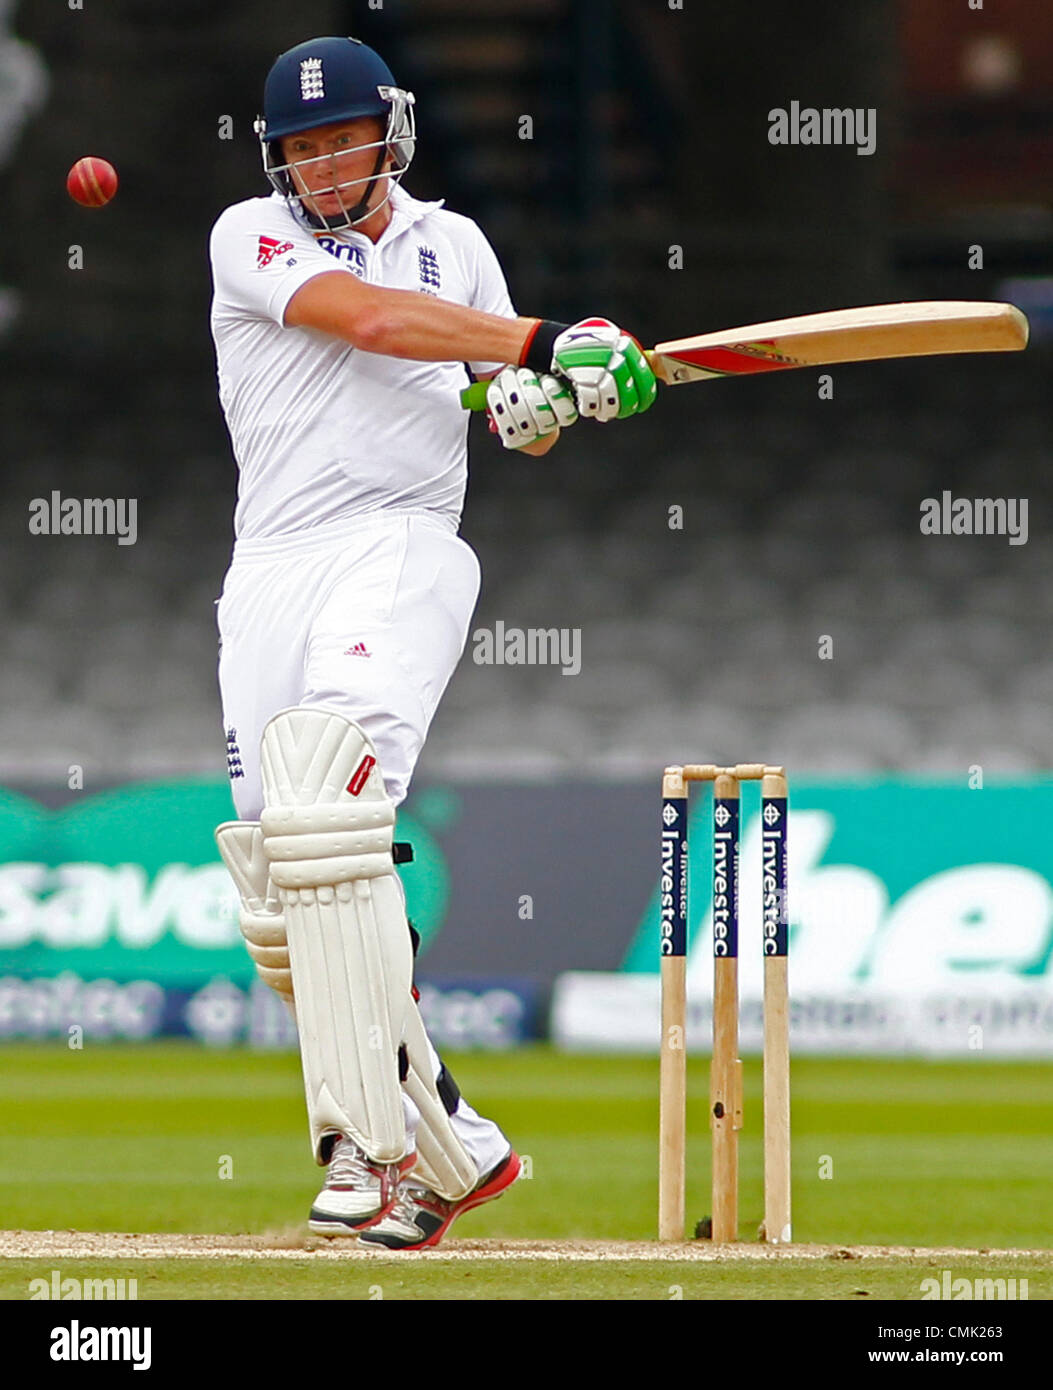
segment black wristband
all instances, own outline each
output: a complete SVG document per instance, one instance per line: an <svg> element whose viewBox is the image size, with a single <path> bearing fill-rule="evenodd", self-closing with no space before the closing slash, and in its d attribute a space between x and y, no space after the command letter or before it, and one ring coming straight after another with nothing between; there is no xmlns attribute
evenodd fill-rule
<svg viewBox="0 0 1053 1390"><path fill-rule="evenodd" d="M541 320L526 341L518 365L527 367L536 372L550 372L552 368L553 345L556 338L571 325L549 320Z"/></svg>

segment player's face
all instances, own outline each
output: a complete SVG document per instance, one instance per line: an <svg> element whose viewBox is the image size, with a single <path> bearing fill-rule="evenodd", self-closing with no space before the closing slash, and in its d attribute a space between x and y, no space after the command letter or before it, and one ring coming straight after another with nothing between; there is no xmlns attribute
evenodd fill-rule
<svg viewBox="0 0 1053 1390"><path fill-rule="evenodd" d="M295 166L290 170L298 191L311 196L308 205L324 218L336 217L359 201L376 166L377 144L385 135L385 124L378 117L362 117L318 127L281 138L282 160ZM382 180L377 182L371 195L371 205L384 196Z"/></svg>

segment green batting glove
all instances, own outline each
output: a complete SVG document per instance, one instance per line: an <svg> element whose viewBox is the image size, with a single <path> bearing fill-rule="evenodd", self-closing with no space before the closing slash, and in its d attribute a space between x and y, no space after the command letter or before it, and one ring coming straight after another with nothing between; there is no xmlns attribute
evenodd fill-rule
<svg viewBox="0 0 1053 1390"><path fill-rule="evenodd" d="M556 338L553 345L552 369L570 380L581 416L602 421L626 418L649 409L657 394L656 379L644 352L636 340L605 319L588 319L567 329Z"/></svg>

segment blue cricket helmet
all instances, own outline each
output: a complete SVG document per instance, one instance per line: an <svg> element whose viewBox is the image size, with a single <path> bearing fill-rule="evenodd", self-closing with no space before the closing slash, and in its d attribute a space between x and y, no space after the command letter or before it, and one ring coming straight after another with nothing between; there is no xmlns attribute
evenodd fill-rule
<svg viewBox="0 0 1053 1390"><path fill-rule="evenodd" d="M335 228L351 226L377 210L366 206L387 155L392 156L393 170L384 176L398 183L413 157L415 144L414 96L398 86L387 64L374 50L355 38L330 36L306 41L278 56L265 81L263 112L254 125L261 142L264 169L274 188L312 224ZM375 169L361 198L340 217L323 217L310 207L313 200L297 188L278 143L283 137L328 124L364 117L378 117L386 122L385 137L374 145L378 152Z"/></svg>

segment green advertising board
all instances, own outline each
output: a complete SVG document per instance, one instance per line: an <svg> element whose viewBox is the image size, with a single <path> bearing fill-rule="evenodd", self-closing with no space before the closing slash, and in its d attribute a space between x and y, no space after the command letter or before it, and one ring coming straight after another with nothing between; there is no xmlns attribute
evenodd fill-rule
<svg viewBox="0 0 1053 1390"><path fill-rule="evenodd" d="M959 781L791 779L789 823L790 974L795 1046L800 1050L1053 1052L1053 779L993 783L965 773ZM448 995L451 1025L466 1018L466 1003L487 1014L478 1036L512 1036L493 1022L521 986L540 1001L552 990L552 1033L566 1046L651 1048L656 1040L658 947L659 801L655 787L526 787L426 789L400 811L396 836L413 842L415 863L402 874L411 918L424 937L423 972ZM214 847L213 829L232 814L227 783L212 779L131 784L95 794L72 792L59 810L22 793L0 790L0 1036L45 1036L60 1031L66 1014L91 1014L116 1037L186 1030L188 1018L220 1016L238 996L265 1011L275 999L257 984L239 933L234 892ZM696 790L691 808L688 978L694 1045L705 1045L710 994L710 803ZM743 790L740 959L744 1047L758 1036L761 1016L760 843L757 790ZM456 813L438 817L432 803L445 799Z"/></svg>
<svg viewBox="0 0 1053 1390"><path fill-rule="evenodd" d="M795 979L834 986L877 982L899 989L966 983L979 977L1053 981L1053 780L970 786L965 776L957 783L896 780L791 783L789 836L791 945ZM711 807L705 795L693 792L689 829L689 947L705 949L711 892ZM743 787L741 891L744 958L750 953L752 927L759 923L760 845L755 788ZM627 970L652 972L658 967L658 883L623 964Z"/></svg>
<svg viewBox="0 0 1053 1390"><path fill-rule="evenodd" d="M192 982L220 974L247 984L254 974L238 928L236 896L213 840L214 827L233 816L227 782L211 779L129 785L75 801L60 811L51 811L27 796L0 789L0 972L22 976L53 975L63 971L115 980L144 979ZM415 861L423 871L405 875L409 913L425 941L439 929L450 887L445 861L429 829L408 815L399 815L398 835L413 842Z"/></svg>
<svg viewBox="0 0 1053 1390"><path fill-rule="evenodd" d="M1053 1054L1053 779L984 784L978 768L955 782L892 779L833 783L791 779L788 829L791 1021L797 1049ZM553 1012L554 1036L567 1047L655 1047L660 907L657 869L655 884L618 973L567 972L557 986ZM688 833L688 950L689 1032L698 1047L708 1046L712 993L712 808L706 792L692 794ZM761 841L758 791L746 784L742 796L739 958L744 1050L758 1050L762 1027Z"/></svg>

